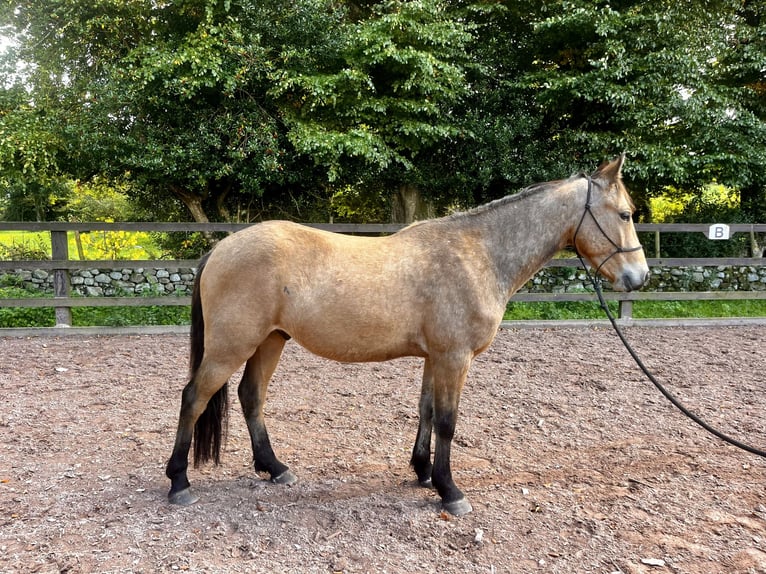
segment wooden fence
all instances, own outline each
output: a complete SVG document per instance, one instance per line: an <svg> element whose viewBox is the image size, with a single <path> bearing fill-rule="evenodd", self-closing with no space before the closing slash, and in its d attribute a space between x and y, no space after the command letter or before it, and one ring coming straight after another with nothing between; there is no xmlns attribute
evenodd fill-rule
<svg viewBox="0 0 766 574"><path fill-rule="evenodd" d="M0 222L0 230L50 232L52 251L52 260L18 261L0 261L0 274L22 268L30 268L54 271L54 296L49 298L22 298L0 299L0 307L54 307L57 327L71 326L71 308L76 307L141 306L166 305L190 305L190 296L120 297L71 297L70 270L97 268L114 268L118 269L196 267L198 260L74 260L70 258L67 233L97 231L153 232L234 232L251 225L231 223L126 223ZM765 258L659 258L662 233L708 233L710 224L636 224L637 231L654 233L654 245L644 245L649 267L736 266L764 267L766 262ZM742 291L662 292L639 291L630 293L605 292L605 299L619 302L619 320L624 323L632 322L632 305L634 301L738 300L753 299L766 299L766 291ZM309 224L313 227L341 233L364 235L377 235L391 233L401 229L402 225L388 224ZM517 293L511 301L538 302L595 301L595 294L588 292L573 293ZM766 233L766 224L730 224L730 234L748 233L754 246L757 233ZM578 259L554 259L548 263L548 267L579 267ZM13 329L0 330L7 333Z"/></svg>

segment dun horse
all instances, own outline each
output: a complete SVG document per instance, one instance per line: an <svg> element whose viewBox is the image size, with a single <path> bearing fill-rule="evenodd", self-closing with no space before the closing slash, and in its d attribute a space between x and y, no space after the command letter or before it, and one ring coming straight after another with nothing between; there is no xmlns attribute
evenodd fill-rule
<svg viewBox="0 0 766 574"><path fill-rule="evenodd" d="M290 484L298 479L275 455L267 433L263 411L267 388L286 341L291 338L316 355L344 362L383 361L407 355L424 358L418 429L410 463L421 485L438 489L445 510L457 516L471 511L471 505L453 481L450 466L450 449L456 425L459 400L472 360L490 345L500 324L508 299L558 251L571 245L618 290L630 291L642 287L649 271L632 222L633 205L620 177L624 156L601 166L595 173L537 185L472 210L411 225L390 236L378 238L344 236L282 221L263 222L225 238L201 261L193 293L190 380L183 392L176 441L165 472L171 481L169 502L183 505L195 502L187 476L189 450L194 439L194 462L219 461L227 401L227 380L242 364L246 364L238 392L252 443L255 470L267 472L274 483ZM431 463L432 432L435 436L435 447Z"/></svg>

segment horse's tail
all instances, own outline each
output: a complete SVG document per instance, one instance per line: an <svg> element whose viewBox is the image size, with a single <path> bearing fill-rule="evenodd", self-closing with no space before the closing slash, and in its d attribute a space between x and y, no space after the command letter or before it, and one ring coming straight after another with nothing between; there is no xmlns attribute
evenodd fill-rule
<svg viewBox="0 0 766 574"><path fill-rule="evenodd" d="M220 464L220 452L225 438L226 424L228 420L228 384L224 384L210 399L205 410L196 421L194 429L194 463L195 467L212 459L216 465ZM190 380L194 381L203 358L205 350L204 345L204 336L205 328L200 289L200 280L210 254L206 254L200 261L193 288L191 310Z"/></svg>

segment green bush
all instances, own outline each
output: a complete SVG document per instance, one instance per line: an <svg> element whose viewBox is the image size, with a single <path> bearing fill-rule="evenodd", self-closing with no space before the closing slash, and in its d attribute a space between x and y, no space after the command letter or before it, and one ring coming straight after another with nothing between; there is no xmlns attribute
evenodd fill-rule
<svg viewBox="0 0 766 574"><path fill-rule="evenodd" d="M599 304L595 302L509 302L504 316L504 320L561 320L594 319L605 318L604 313ZM616 302L608 302L610 310L613 314L617 313L618 306Z"/></svg>
<svg viewBox="0 0 766 574"><path fill-rule="evenodd" d="M127 307L119 306L117 307L77 307L72 309L73 326L102 326L115 327L145 325L183 325L190 324L190 308L183 306L165 306Z"/></svg>
<svg viewBox="0 0 766 574"><path fill-rule="evenodd" d="M20 308L0 307L0 328L35 327L49 327L55 325L55 312L53 308L36 308L30 307ZM0 299L45 297L43 293L37 293L15 286L0 287Z"/></svg>
<svg viewBox="0 0 766 574"><path fill-rule="evenodd" d="M677 209L668 211L655 219L656 222L673 223L725 223L729 224L750 223L740 207L738 195L728 188L715 184L708 184L699 193L683 195L678 201ZM662 233L661 238L661 257L739 257L747 255L750 243L747 234L738 233L728 240L711 241L703 233ZM638 237L650 253L654 254L654 234L641 233ZM673 195L670 191L668 195Z"/></svg>
<svg viewBox="0 0 766 574"><path fill-rule="evenodd" d="M14 240L6 244L0 242L0 260L8 261L27 260L45 260L50 258L48 245L41 238L37 237L32 240L24 240L18 241Z"/></svg>
<svg viewBox="0 0 766 574"><path fill-rule="evenodd" d="M151 234L154 244L163 252L160 258L185 259L198 259L211 249L208 241L202 233L195 232L191 233L185 232L155 232ZM221 239L227 235L223 233L216 233L212 236Z"/></svg>
<svg viewBox="0 0 766 574"><path fill-rule="evenodd" d="M149 325L190 325L190 308L186 306L155 306L81 307L72 307L72 318L73 326L107 326L111 327ZM0 328L17 328L50 327L55 326L55 310L49 307L41 308L20 308L0 307ZM0 287L0 299L46 297L44 293L38 293L14 286Z"/></svg>

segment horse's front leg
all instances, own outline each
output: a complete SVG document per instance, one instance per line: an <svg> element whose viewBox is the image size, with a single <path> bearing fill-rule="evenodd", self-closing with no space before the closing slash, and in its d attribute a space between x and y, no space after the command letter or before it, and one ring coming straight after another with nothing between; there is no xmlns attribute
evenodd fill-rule
<svg viewBox="0 0 766 574"><path fill-rule="evenodd" d="M291 484L297 481L297 477L290 471L288 467L278 460L272 448L266 427L263 410L268 384L280 358L286 339L281 334L274 332L259 346L255 354L247 361L243 377L238 390L238 394L250 436L253 452L254 467L256 471L268 472L272 482L282 484Z"/></svg>
<svg viewBox="0 0 766 574"><path fill-rule="evenodd" d="M471 362L471 356L447 356L433 359L434 424L436 439L432 476L433 484L441 497L444 510L456 516L464 515L472 511L472 507L462 492L453 481L450 464L451 443L455 433L460 396Z"/></svg>
<svg viewBox="0 0 766 574"><path fill-rule="evenodd" d="M419 407L419 425L410 463L415 471L420 485L428 488L432 487L431 441L433 425L433 376L430 361L426 358L424 367Z"/></svg>

